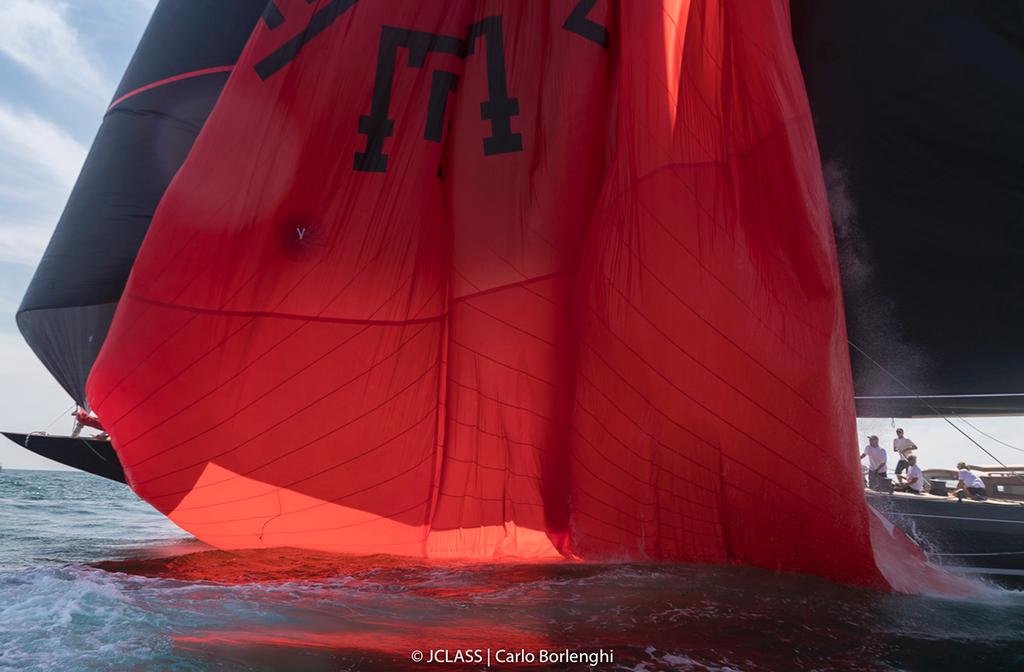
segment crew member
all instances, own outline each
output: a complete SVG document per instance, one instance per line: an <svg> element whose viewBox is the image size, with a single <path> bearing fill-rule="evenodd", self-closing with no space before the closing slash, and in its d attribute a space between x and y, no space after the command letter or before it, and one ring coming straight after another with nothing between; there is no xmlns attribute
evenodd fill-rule
<svg viewBox="0 0 1024 672"><path fill-rule="evenodd" d="M75 425L71 437L78 438L81 432L84 427L89 427L105 433L105 430L98 417L82 408L79 408L72 414L75 419Z"/></svg>
<svg viewBox="0 0 1024 672"><path fill-rule="evenodd" d="M893 450L900 455L895 471L897 478L909 466L909 462L908 458L917 448L914 442L904 436L904 430L901 428L896 428L897 437L893 441Z"/></svg>
<svg viewBox="0 0 1024 672"><path fill-rule="evenodd" d="M901 476L901 485L900 487L901 491L913 494L923 494L925 486L925 480L921 469L917 464L917 459L915 455L907 456L908 466L905 479Z"/></svg>
<svg viewBox="0 0 1024 672"><path fill-rule="evenodd" d="M985 485L981 478L971 470L968 469L965 462L959 462L957 466L959 479L956 490L952 493L957 496L958 500L962 501L965 492L969 494L972 500L979 501L985 501Z"/></svg>
<svg viewBox="0 0 1024 672"><path fill-rule="evenodd" d="M879 439L875 434L869 437L869 444L865 447L863 452L860 457L862 460L866 455L869 459L868 472L868 481L869 487L873 490L881 491L884 489L883 482L887 475L887 458L886 451L879 444Z"/></svg>

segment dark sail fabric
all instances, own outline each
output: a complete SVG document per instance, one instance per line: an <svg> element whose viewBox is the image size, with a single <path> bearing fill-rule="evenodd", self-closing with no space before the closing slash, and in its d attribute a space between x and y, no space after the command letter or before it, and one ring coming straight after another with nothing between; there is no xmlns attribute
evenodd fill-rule
<svg viewBox="0 0 1024 672"><path fill-rule="evenodd" d="M163 0L158 7L116 92L65 209L16 315L19 328L35 353L78 404L85 405L85 381L102 344L138 250L160 198L187 155L220 92L231 69L262 11L262 3L248 0Z"/></svg>
<svg viewBox="0 0 1024 672"><path fill-rule="evenodd" d="M156 212L86 391L111 435L131 488L182 527L221 549L278 546L450 558L567 557L744 563L777 570L808 572L861 586L887 586L860 477L838 265L812 124L791 34L788 2L707 0L648 2L579 0L418 3L393 0L278 0L272 22L258 25L209 120Z"/></svg>
<svg viewBox="0 0 1024 672"><path fill-rule="evenodd" d="M1024 282L1024 10L1019 2L792 0L794 33L814 116L836 224L850 338L858 348L851 351L860 416L903 416L942 413L1019 413L1024 411L1024 360L1021 337ZM879 364L904 383L883 372Z"/></svg>

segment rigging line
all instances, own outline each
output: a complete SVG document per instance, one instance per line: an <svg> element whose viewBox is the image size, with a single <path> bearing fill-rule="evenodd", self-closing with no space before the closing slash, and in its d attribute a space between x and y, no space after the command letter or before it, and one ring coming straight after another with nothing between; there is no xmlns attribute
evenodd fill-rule
<svg viewBox="0 0 1024 672"><path fill-rule="evenodd" d="M1005 442L987 433L971 423L962 416L958 416L958 419L966 424L984 436L1006 447L1019 452L1024 452L1024 449Z"/></svg>
<svg viewBox="0 0 1024 672"><path fill-rule="evenodd" d="M78 403L74 403L63 411L56 417L44 428L43 433L48 433L50 429L55 424L62 418L64 417L76 407Z"/></svg>
<svg viewBox="0 0 1024 672"><path fill-rule="evenodd" d="M861 354L899 385L921 402L936 415L942 417L943 420L960 433L1002 467L1008 469L1007 465L1005 464L957 425L953 423L947 415L940 412L923 397L915 392L899 378L857 345L848 339L848 345Z"/></svg>
<svg viewBox="0 0 1024 672"><path fill-rule="evenodd" d="M88 440L79 436L79 440L86 445L87 448L91 451L104 462L109 463L109 460L96 450Z"/></svg>

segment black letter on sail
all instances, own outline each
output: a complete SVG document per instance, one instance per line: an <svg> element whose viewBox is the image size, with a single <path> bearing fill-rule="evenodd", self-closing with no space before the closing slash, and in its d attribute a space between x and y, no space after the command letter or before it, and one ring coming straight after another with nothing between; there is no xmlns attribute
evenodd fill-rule
<svg viewBox="0 0 1024 672"><path fill-rule="evenodd" d="M365 151L355 153L353 166L355 170L367 172L386 172L389 157L383 152L384 141L394 133L394 119L388 118L399 48L406 48L409 52L408 67L423 68L428 53L439 52L462 57L465 52L465 41L455 37L384 26L381 33L370 114L360 116L358 132L367 136ZM436 72L433 81L425 137L430 141L436 133L439 142L447 93L454 90L456 75L443 71L446 75L439 78Z"/></svg>

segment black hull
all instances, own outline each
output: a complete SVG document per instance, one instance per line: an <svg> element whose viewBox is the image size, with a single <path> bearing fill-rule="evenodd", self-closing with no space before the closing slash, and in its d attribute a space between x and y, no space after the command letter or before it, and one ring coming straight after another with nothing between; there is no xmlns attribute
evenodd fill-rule
<svg viewBox="0 0 1024 672"><path fill-rule="evenodd" d="M126 484L125 472L110 441L39 434L25 434L2 432L7 438L32 452L70 467Z"/></svg>
<svg viewBox="0 0 1024 672"><path fill-rule="evenodd" d="M1024 581L1024 504L965 501L959 502L953 498L941 498L924 495L890 495L870 492L866 495L870 504L920 544L931 562L961 573L988 575L998 580L1018 585Z"/></svg>

